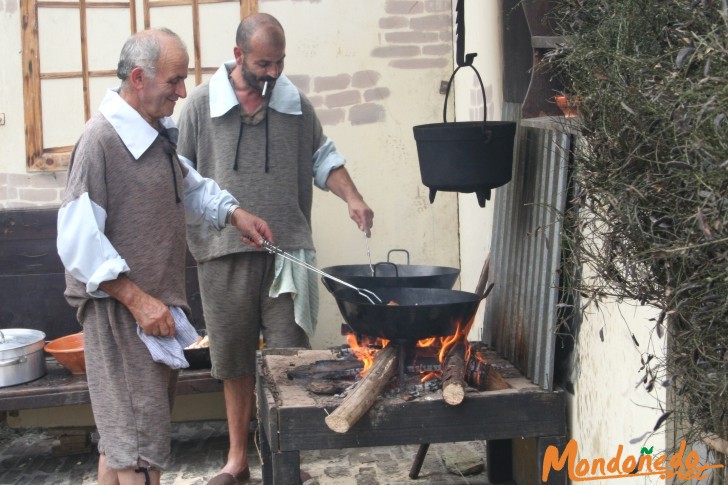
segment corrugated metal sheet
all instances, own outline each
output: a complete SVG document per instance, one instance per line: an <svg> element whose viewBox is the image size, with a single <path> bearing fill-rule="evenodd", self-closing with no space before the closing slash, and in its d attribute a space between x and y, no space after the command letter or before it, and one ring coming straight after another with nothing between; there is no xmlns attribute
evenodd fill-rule
<svg viewBox="0 0 728 485"><path fill-rule="evenodd" d="M495 285L487 300L484 317L484 341L513 363L529 378L544 389L552 390L557 309L559 298L560 237L561 227L559 214L563 212L566 200L568 151L572 141L571 136L563 131L525 126L521 121L516 137L513 178L510 183L498 189L495 199L495 212L491 248L491 264L489 280ZM506 112L506 119L517 119Z"/></svg>

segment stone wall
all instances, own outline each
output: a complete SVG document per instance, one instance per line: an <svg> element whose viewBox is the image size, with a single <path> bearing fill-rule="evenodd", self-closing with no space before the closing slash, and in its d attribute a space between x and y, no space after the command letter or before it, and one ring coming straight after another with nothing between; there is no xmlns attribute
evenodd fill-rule
<svg viewBox="0 0 728 485"><path fill-rule="evenodd" d="M427 70L447 68L452 61L452 51L451 0L385 0L383 7L380 3L376 8L382 8L382 14L370 37L378 39L368 54L370 59L380 61L372 64L381 65L381 60L385 60L388 68L400 70ZM339 125L358 126L377 123L387 123L387 108L385 104L391 94L391 87L386 86L387 72L381 69L364 69L324 76L313 76L289 71L285 72L291 79L311 100L324 127ZM66 180L66 172L48 173L0 173L0 208L59 206ZM290 2L317 3L321 0L286 0ZM283 3L283 0L262 0L261 3ZM367 57L362 56L361 65L367 65ZM477 109L482 113L482 104Z"/></svg>
<svg viewBox="0 0 728 485"><path fill-rule="evenodd" d="M16 174L0 173L0 209L8 209L30 207L59 207L66 183L67 176L66 172L42 172L44 173Z"/></svg>

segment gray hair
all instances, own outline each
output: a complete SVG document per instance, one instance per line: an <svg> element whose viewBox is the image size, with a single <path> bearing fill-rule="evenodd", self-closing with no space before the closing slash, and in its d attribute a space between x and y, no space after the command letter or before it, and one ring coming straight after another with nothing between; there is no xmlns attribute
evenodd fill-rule
<svg viewBox="0 0 728 485"><path fill-rule="evenodd" d="M285 43L285 36L283 27L277 19L270 14L262 13L257 13L249 16L242 20L239 25L236 34L236 45L246 54L250 53L251 49L250 42L255 33L261 28L267 28L270 38L276 41Z"/></svg>
<svg viewBox="0 0 728 485"><path fill-rule="evenodd" d="M117 77L121 79L123 84L127 83L129 75L134 68L139 67L143 70L145 76L152 79L156 76L156 66L160 56L161 46L161 40L164 36L174 38L186 51L186 46L179 36L171 30L167 28L156 28L139 32L129 37L122 48L117 69Z"/></svg>

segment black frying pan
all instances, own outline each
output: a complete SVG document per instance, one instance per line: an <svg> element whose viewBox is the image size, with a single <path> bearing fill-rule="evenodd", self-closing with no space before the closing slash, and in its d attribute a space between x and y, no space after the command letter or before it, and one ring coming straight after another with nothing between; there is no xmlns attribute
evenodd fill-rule
<svg viewBox="0 0 728 485"><path fill-rule="evenodd" d="M462 291L436 288L393 288L375 287L369 289L382 299L383 304L373 304L354 290L347 288L335 290L333 294L345 322L356 332L363 335L383 338L399 342L411 342L431 337L441 337L453 335L456 331L458 323L465 325L476 312L482 297L476 294ZM392 300L398 305L386 305Z"/></svg>
<svg viewBox="0 0 728 485"><path fill-rule="evenodd" d="M403 249L391 249L388 254L387 262L381 262L373 265L374 275L369 264L342 265L323 268L323 272L355 286L359 288L370 289L374 287L398 287L451 289L460 273L458 268L439 266L409 265L409 253ZM323 284L332 293L337 290L347 287L329 278L322 277ZM407 256L407 264L396 264L388 260L392 252L404 252Z"/></svg>

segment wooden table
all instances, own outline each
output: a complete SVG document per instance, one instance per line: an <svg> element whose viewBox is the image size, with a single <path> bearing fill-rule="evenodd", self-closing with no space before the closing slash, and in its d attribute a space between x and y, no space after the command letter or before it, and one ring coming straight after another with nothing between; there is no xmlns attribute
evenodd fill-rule
<svg viewBox="0 0 728 485"><path fill-rule="evenodd" d="M90 403L87 381L85 375L73 375L63 367L52 357L47 357L46 362L47 373L39 379L26 383L8 387L0 388L0 411L9 411ZM210 376L210 369L200 369L196 370L181 370L177 385L177 394L180 395L222 391L222 383Z"/></svg>
<svg viewBox="0 0 728 485"><path fill-rule="evenodd" d="M259 356L257 385L259 430L263 459L263 479L265 484L288 485L298 483L301 450L332 449L485 440L488 445L509 443L512 438L536 437L538 442L536 462L541 464L546 446L555 445L562 449L566 442L565 401L563 393L544 391L519 374L505 378L511 388L497 391L468 392L462 404L452 407L443 401L439 392L407 402L397 396L381 398L347 433L335 433L326 426L324 419L341 402L341 398L314 395L296 380L287 379L286 372L298 366L336 358L332 350L262 350ZM565 483L565 473L551 471L548 483ZM491 462L489 472L497 466ZM540 468L536 474L540 479Z"/></svg>

